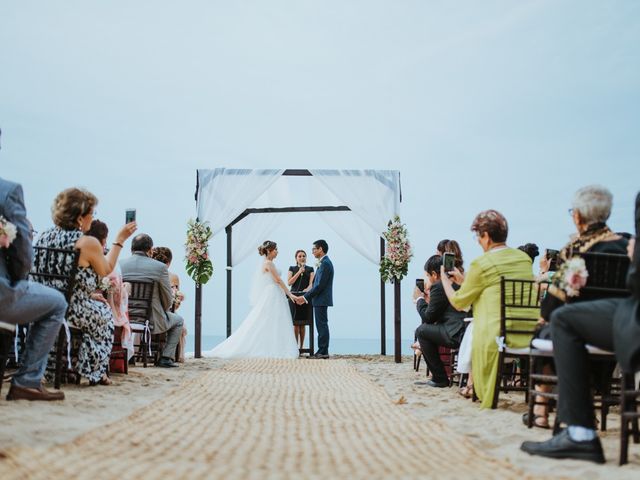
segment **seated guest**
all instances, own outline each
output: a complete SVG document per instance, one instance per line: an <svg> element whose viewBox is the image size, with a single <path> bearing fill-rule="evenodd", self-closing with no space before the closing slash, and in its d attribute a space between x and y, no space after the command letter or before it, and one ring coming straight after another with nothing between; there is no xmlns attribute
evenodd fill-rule
<svg viewBox="0 0 640 480"><path fill-rule="evenodd" d="M16 325L31 325L28 331L21 367L13 376L7 400L64 400L64 393L59 391L52 392L45 389L41 382L47 365L48 355L56 340L67 308L67 303L64 297L59 291L27 280L33 257L31 227L26 217L22 189L20 185L0 178L0 231L8 227L9 222L15 229L15 238L10 238L5 232L6 237L0 250L0 321Z"/></svg>
<svg viewBox="0 0 640 480"><path fill-rule="evenodd" d="M570 211L576 229L576 233L569 242L560 252L558 256L558 269L562 268L562 264L571 259L575 254L589 252L619 254L625 254L628 240L622 236L610 230L606 223L611 213L613 197L609 190L599 185L590 185L580 189L575 193ZM560 279L556 277L549 288L548 293L542 301L541 314L545 321L549 320L552 311L565 303L567 295L559 285Z"/></svg>
<svg viewBox="0 0 640 480"><path fill-rule="evenodd" d="M92 297L99 286L99 277L107 276L113 271L123 244L136 229L135 221L126 225L119 231L111 251L105 256L102 244L94 237L84 234L91 226L97 199L91 192L76 188L69 188L57 195L52 208L52 216L55 226L42 233L36 242L36 246L80 250L78 273L76 275L73 294L66 317L69 323L82 331L82 342L79 350L77 368L78 373L88 379L91 385L101 384L106 385L112 384L107 372L112 346L114 326L113 313L107 304ZM33 267L36 272L48 272L51 266L45 264L46 259L42 257ZM67 274L72 268L71 264L57 266L61 274Z"/></svg>
<svg viewBox="0 0 640 480"><path fill-rule="evenodd" d="M628 298L612 298L566 304L555 310L551 316L551 329L554 346L554 356L559 388L558 407L558 417L567 427L549 440L542 442L524 442L520 448L529 454L555 458L571 458L603 463L605 459L600 441L596 433L590 377L591 367L585 345L590 344L599 348L615 352L620 365L625 373L640 370L640 337L637 332L640 321L640 244L637 239L629 242L627 250L632 262L627 280L632 296ZM640 194L636 197L635 216L636 238L640 233Z"/></svg>
<svg viewBox="0 0 640 480"><path fill-rule="evenodd" d="M526 253L530 256L532 263L535 259L539 254L539 251L538 246L534 243L527 243L527 244L519 246L518 249Z"/></svg>
<svg viewBox="0 0 640 480"><path fill-rule="evenodd" d="M128 358L132 357L134 353L133 337L128 318L128 292L126 286L122 281L122 276L118 265L116 265L112 272L107 276L103 278L98 290L92 294L92 298L106 303L111 307L114 317L114 325L121 328L121 336L117 340L128 352ZM102 246L105 253L108 253L107 245L108 229L106 224L97 219L92 222L86 235L96 237Z"/></svg>
<svg viewBox="0 0 640 480"><path fill-rule="evenodd" d="M570 211L576 229L576 233L569 243L563 247L558 256L557 267L558 269L575 254L589 252L625 254L628 240L621 235L613 232L607 227L606 222L610 215L612 207L612 194L604 186L592 185L580 189L575 193ZM549 325L549 320L553 311L563 305L567 297L566 292L560 286L560 278L552 276L552 281L541 303L541 322L535 337L546 339L551 339L551 329ZM548 410L546 404L547 399L543 397L537 397L537 401L544 404L534 406L534 425L548 428ZM543 374L553 374L553 362L549 361L543 365ZM551 391L551 386L542 384L536 388L543 393ZM548 279L548 273L542 273L545 266L541 260L541 278ZM584 300L577 296L574 301L580 302ZM523 417L523 422L528 423L526 413Z"/></svg>
<svg viewBox="0 0 640 480"><path fill-rule="evenodd" d="M105 254L109 252L106 246L108 235L108 226L103 222L97 219L94 219L91 224L90 227L85 234L89 236L95 237L100 243L102 247Z"/></svg>
<svg viewBox="0 0 640 480"><path fill-rule="evenodd" d="M169 278L172 291L174 298L170 311L175 313L184 299L184 295L180 290L180 283L179 276L169 270ZM172 261L172 251L167 247L154 247L153 249L152 258L165 264L169 268ZM183 325L181 337L179 343L179 349L180 354L176 361L184 363L185 359L185 351L187 331L186 326Z"/></svg>
<svg viewBox="0 0 640 480"><path fill-rule="evenodd" d="M478 214L472 224L471 228L485 253L472 261L459 290L454 290L452 281L441 267L441 281L451 305L458 310L463 310L473 305L474 328L472 342L472 364L474 380L474 389L481 402L481 407L488 408L492 405L497 374L498 360L498 347L496 340L500 333L500 277L523 279L533 279L530 257L522 251L508 247L506 243L508 231L508 225L504 216L495 210L487 210ZM527 347L531 338L517 336L511 339L511 347ZM456 270L452 274L454 278L460 273Z"/></svg>
<svg viewBox="0 0 640 480"><path fill-rule="evenodd" d="M157 334L167 332L167 339L158 366L165 368L175 367L179 366L174 361L176 349L181 337L184 322L182 317L170 311L174 300L167 265L151 258L153 250L153 242L150 236L146 234L139 234L133 239L131 247L132 254L130 258L122 260L120 264L124 281L138 281L143 280L155 282L152 301L152 311L150 321L152 333Z"/></svg>
<svg viewBox="0 0 640 480"><path fill-rule="evenodd" d="M464 321L465 313L455 310L450 304L443 289L440 277L440 269L442 265L442 256L434 255L428 259L424 266L426 280L424 289L429 291L428 301L422 296L417 297L416 306L423 323L416 330L416 335L421 351L432 374L432 379L426 382L426 385L440 388L449 386L449 380L438 351L439 345L451 348L457 348L460 344L464 330Z"/></svg>

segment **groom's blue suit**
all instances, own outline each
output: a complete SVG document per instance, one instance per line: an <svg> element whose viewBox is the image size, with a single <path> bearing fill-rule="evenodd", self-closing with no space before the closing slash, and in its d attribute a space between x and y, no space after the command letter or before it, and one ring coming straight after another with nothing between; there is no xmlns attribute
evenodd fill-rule
<svg viewBox="0 0 640 480"><path fill-rule="evenodd" d="M315 275L312 288L304 295L305 300L312 303L314 310L315 321L318 334L318 350L315 354L324 355L328 355L330 335L329 331L327 310L329 306L333 306L332 285L333 285L334 269L332 263L326 254L322 259Z"/></svg>

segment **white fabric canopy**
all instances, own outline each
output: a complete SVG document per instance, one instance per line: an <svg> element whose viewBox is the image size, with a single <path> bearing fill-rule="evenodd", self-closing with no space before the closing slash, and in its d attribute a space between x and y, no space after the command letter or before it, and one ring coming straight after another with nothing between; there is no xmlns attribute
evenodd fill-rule
<svg viewBox="0 0 640 480"><path fill-rule="evenodd" d="M220 232L248 208L348 206L352 212L323 212L318 215L342 238L359 253L376 265L380 261L379 239L389 220L399 213L401 197L399 172L387 170L310 170L311 176L283 176L284 169L257 170L217 168L213 170L198 170L197 210L200 221L208 221L215 235ZM266 238L284 216L280 213L262 213L258 215L249 215L233 227L232 244L232 266L237 265L253 252L255 238Z"/></svg>
<svg viewBox="0 0 640 480"><path fill-rule="evenodd" d="M279 179L284 171L283 169L263 169L259 170L217 168L213 170L198 170L197 215L200 221L208 221L214 235L219 233L255 201L275 182Z"/></svg>

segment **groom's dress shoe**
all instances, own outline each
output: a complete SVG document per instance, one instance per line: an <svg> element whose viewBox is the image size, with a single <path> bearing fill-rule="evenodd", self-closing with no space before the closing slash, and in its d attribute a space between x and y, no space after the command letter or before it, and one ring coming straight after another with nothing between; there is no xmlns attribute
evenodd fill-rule
<svg viewBox="0 0 640 480"><path fill-rule="evenodd" d="M8 400L18 400L41 401L55 401L64 400L65 397L64 392L58 391L51 391L47 390L41 385L37 388L27 388L12 384L6 398Z"/></svg>
<svg viewBox="0 0 640 480"><path fill-rule="evenodd" d="M316 353L313 358L320 359L329 359L329 355L328 354Z"/></svg>
<svg viewBox="0 0 640 480"><path fill-rule="evenodd" d="M600 441L597 437L590 441L585 441L577 442L571 439L567 428L561 432L545 442L523 442L521 446L522 450L532 455L536 455L553 458L568 458L591 461L597 463L605 463L605 459Z"/></svg>

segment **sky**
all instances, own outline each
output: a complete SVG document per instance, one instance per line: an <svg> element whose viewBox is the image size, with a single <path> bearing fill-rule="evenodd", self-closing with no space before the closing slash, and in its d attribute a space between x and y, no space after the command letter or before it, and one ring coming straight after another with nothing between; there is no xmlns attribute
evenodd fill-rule
<svg viewBox="0 0 640 480"><path fill-rule="evenodd" d="M412 286L440 238L459 240L466 263L482 253L468 229L476 213L491 207L503 212L510 223L509 245L536 242L541 248L560 248L575 229L567 212L576 189L595 182L607 186L615 196L610 225L616 231L631 231L634 198L640 187L640 2L632 0L600 1L571 0L471 1L400 0L136 1L61 0L56 2L0 0L0 176L23 184L29 217L38 231L50 227L50 203L58 192L70 186L83 186L98 196L97 216L115 231L124 223L125 208L136 207L139 229L174 251L172 270L179 274L187 299L181 310L188 327L193 326L193 284L184 271L182 259L187 219L195 216L195 173L198 167L392 169L401 171L403 198L401 213L416 253L402 287L402 337L410 339L419 320L411 301ZM288 215L271 235L281 250L276 263L284 273L293 262L293 252L323 237L329 242L336 275L330 325L334 338L378 338L380 329L377 267L360 257L314 214ZM203 332L209 335L225 332L225 233L216 231L210 247L215 269L213 278L203 289ZM234 329L248 312L247 291L258 255L234 269ZM391 316L392 289L388 287L388 336L392 335Z"/></svg>

